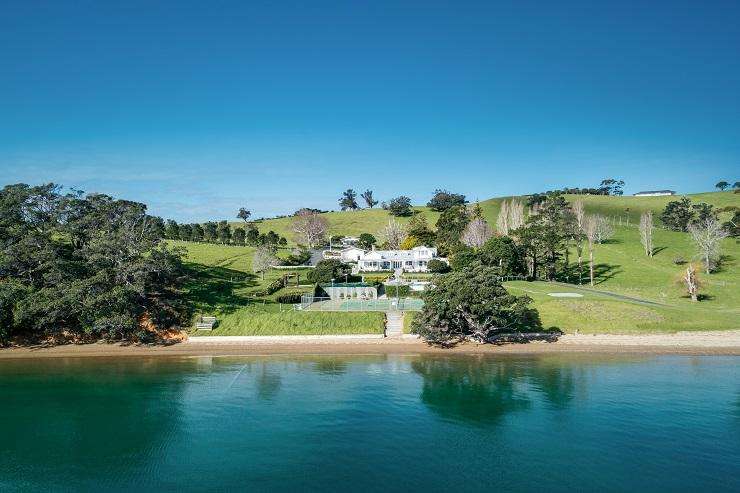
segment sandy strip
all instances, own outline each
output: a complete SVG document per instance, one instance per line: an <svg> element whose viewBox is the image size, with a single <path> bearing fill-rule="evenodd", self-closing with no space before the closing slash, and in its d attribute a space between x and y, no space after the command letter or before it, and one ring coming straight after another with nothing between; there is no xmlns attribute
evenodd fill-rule
<svg viewBox="0 0 740 493"><path fill-rule="evenodd" d="M555 343L537 342L525 344L508 344L499 346L468 343L449 349L428 346L414 336L381 339L376 337L328 336L310 336L262 337L259 341L251 338L226 342L217 340L180 343L167 346L147 346L98 343L49 347L24 347L0 349L0 358L79 357L156 356L254 355L287 354L503 354L592 353L681 354L692 355L740 355L740 330L711 332L684 332L673 334L627 335L565 335Z"/></svg>

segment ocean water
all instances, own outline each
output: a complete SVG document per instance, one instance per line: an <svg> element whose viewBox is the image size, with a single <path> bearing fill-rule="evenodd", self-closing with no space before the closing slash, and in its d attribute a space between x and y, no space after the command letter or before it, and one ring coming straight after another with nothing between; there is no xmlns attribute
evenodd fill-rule
<svg viewBox="0 0 740 493"><path fill-rule="evenodd" d="M375 356L329 356L72 359L0 361L0 491L430 491L537 491L659 492L740 491L740 357L546 355L536 356Z"/></svg>

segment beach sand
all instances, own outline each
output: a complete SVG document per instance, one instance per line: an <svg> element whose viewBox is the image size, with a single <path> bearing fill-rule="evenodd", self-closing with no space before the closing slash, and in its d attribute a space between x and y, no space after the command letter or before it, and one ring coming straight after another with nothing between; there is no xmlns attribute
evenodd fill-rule
<svg viewBox="0 0 740 493"><path fill-rule="evenodd" d="M452 348L432 347L410 335L402 338L338 337L267 337L225 341L217 339L192 341L168 345L133 345L102 343L61 345L50 347L15 347L0 349L0 359L9 358L165 356L202 356L300 354L451 354L537 354L570 352L575 353L618 353L716 355L740 355L740 329L731 331L683 332L671 334L619 335L564 335L556 342L533 342L525 344L513 344L495 345L464 343Z"/></svg>

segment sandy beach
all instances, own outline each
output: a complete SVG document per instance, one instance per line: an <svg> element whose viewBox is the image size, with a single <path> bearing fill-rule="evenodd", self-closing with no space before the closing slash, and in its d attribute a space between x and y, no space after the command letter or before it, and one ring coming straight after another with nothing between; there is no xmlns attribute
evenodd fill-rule
<svg viewBox="0 0 740 493"><path fill-rule="evenodd" d="M50 347L15 347L0 349L0 359L15 358L165 356L307 354L462 354L534 354L571 352L712 355L740 355L740 329L731 331L683 332L671 334L623 335L564 335L556 342L535 342L524 344L489 345L469 343L459 345L453 348L442 348L430 346L412 336L400 338L383 338L368 336L263 337L222 339L218 338L196 338L190 341L169 345L134 345L102 343L61 345Z"/></svg>

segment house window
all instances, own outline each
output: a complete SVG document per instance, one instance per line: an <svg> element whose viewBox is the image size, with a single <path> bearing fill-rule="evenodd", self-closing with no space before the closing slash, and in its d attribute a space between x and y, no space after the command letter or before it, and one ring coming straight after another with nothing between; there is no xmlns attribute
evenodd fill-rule
<svg viewBox="0 0 740 493"><path fill-rule="evenodd" d="M413 261L407 261L406 260L405 265L409 267L413 266Z"/></svg>

